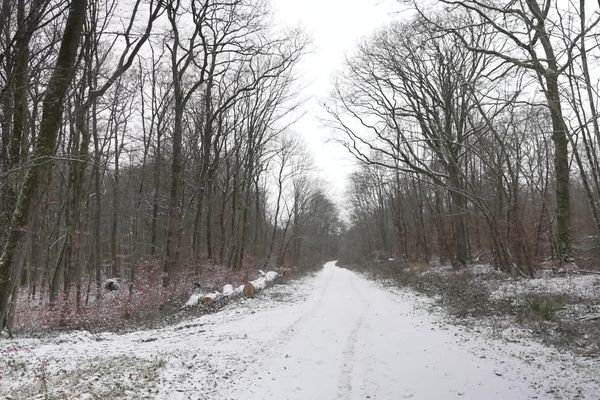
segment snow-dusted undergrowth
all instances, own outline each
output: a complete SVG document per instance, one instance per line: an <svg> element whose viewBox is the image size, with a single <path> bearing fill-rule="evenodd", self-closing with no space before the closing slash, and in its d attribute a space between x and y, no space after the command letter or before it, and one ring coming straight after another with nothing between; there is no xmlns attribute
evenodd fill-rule
<svg viewBox="0 0 600 400"><path fill-rule="evenodd" d="M491 292L491 298L495 300L505 299L515 297L519 297L525 294L538 293L550 293L588 299L600 299L600 275L574 275L552 276L548 276L532 279L509 280L505 281L497 288Z"/></svg>

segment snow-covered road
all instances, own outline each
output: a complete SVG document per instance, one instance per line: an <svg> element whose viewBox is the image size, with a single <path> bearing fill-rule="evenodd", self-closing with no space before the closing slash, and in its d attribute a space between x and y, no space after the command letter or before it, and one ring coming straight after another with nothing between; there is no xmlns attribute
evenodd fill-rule
<svg viewBox="0 0 600 400"><path fill-rule="evenodd" d="M21 339L14 341L0 341L0 352L8 357L0 360L0 397L22 398L43 397L46 392L65 398L261 399L278 399L460 399L600 399L600 379L598 360L586 360L525 340L493 339L487 335L448 324L443 315L427 312L426 301L409 292L387 289L352 272L328 263L320 273L294 284L275 286L259 298L228 306L224 311L163 329L140 331L123 335L74 333L51 339Z"/></svg>

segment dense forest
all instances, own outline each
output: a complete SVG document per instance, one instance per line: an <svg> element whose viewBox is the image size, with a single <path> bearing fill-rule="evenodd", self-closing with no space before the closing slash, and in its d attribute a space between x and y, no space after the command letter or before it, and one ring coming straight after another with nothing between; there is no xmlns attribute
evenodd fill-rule
<svg viewBox="0 0 600 400"><path fill-rule="evenodd" d="M336 79L334 98L328 105L329 125L340 131L342 144L361 161L361 167L352 175L348 196L351 224L343 246L345 257L397 257L409 260L438 261L460 267L475 261L491 263L503 271L532 278L539 267L561 269L597 267L600 226L600 131L598 119L598 48L600 16L597 5L588 2L441 0L430 6L412 1L413 18L390 24L363 41L348 61L346 71Z"/></svg>
<svg viewBox="0 0 600 400"><path fill-rule="evenodd" d="M101 299L106 278L117 278L126 284L133 298L150 277L159 277L159 287L183 286L189 291L202 274L216 265L243 277L245 271L266 266L310 264L336 252L332 237L341 229L337 210L312 172L311 160L297 134L291 130L299 100L295 94L295 67L306 50L307 40L299 30L284 30L274 27L267 7L262 1L246 0L217 1L3 0L0 11L0 228L0 319L2 328L12 323L20 290L22 298L62 310L62 316Z"/></svg>
<svg viewBox="0 0 600 400"><path fill-rule="evenodd" d="M51 0L1 0L0 11L0 327L9 329L20 308L58 310L63 320L70 312L101 304L107 278L121 283L124 302L133 302L150 283L167 301L218 274L245 280L259 268L308 265L339 256L352 261L389 258L450 264L459 269L475 262L490 263L502 271L529 278L540 268L593 268L597 260L600 229L600 139L598 75L600 15L596 6L585 2L454 0L397 2L410 13L365 38L347 57L345 68L333 78L332 96L325 102L325 124L359 163L350 178L343 213L338 199L331 200L293 123L302 117L298 66L311 45L302 29L284 29L273 22L270 4L259 0Z"/></svg>
<svg viewBox="0 0 600 400"><path fill-rule="evenodd" d="M0 0L0 398L15 399L409 399L600 399L600 0Z"/></svg>

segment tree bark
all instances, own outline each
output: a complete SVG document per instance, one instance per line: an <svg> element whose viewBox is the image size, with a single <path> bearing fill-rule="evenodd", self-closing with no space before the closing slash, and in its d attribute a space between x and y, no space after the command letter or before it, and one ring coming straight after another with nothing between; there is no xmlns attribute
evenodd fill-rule
<svg viewBox="0 0 600 400"><path fill-rule="evenodd" d="M51 157L54 153L57 136L62 120L66 95L74 75L74 67L86 12L87 0L72 0L54 70L49 80L43 105L43 112L39 132L32 158L37 161L27 169L22 187L13 213L0 260L0 320L4 322L15 279L13 268L13 261L20 241L26 231L33 206L32 202L36 196L41 178L48 170L48 165L52 163Z"/></svg>
<svg viewBox="0 0 600 400"><path fill-rule="evenodd" d="M569 156L567 132L566 126L563 118L559 92L558 78L555 74L550 73L546 75L547 88L546 89L546 96L550 111L553 131L552 138L555 153L554 164L556 191L556 227L557 231L556 242L557 257L564 261L570 261L572 254L572 250L570 234L571 219L570 216L570 195Z"/></svg>

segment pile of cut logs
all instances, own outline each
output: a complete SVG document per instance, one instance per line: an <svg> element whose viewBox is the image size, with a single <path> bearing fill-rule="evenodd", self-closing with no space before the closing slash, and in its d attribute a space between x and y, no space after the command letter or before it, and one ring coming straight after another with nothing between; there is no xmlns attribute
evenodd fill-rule
<svg viewBox="0 0 600 400"><path fill-rule="evenodd" d="M192 307L199 304L206 305L212 304L218 300L226 298L232 298L240 296L250 297L254 297L257 292L273 284L279 276L278 272L272 271L266 272L259 270L259 277L254 280L245 282L245 283L235 288L230 284L224 285L221 292L217 291L209 293L203 293L197 288L185 304L184 307Z"/></svg>

